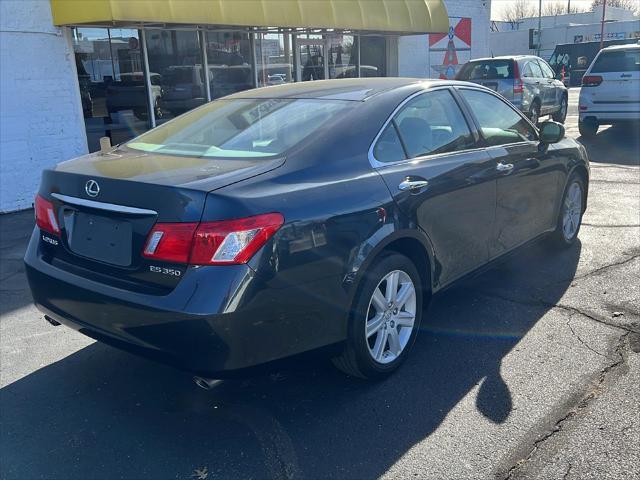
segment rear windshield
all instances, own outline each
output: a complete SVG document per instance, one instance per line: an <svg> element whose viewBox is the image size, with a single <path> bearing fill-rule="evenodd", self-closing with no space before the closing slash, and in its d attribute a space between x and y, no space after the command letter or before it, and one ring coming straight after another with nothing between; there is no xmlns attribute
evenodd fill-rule
<svg viewBox="0 0 640 480"><path fill-rule="evenodd" d="M485 61L470 62L464 65L456 77L459 80L480 80L503 79L513 79L513 60L483 60Z"/></svg>
<svg viewBox="0 0 640 480"><path fill-rule="evenodd" d="M617 72L640 71L640 49L635 49L633 50L624 50L604 52L598 57L591 71L593 73Z"/></svg>
<svg viewBox="0 0 640 480"><path fill-rule="evenodd" d="M190 156L220 158L265 157L277 155L284 152L321 129L323 125L353 106L355 102L335 100L300 99L222 99L207 104L183 115L130 141L126 145L132 149L181 156Z"/></svg>
<svg viewBox="0 0 640 480"><path fill-rule="evenodd" d="M192 73L193 69L189 67L184 68L172 68L165 70L162 76L163 83L167 85L176 85L182 83L188 84L193 82Z"/></svg>

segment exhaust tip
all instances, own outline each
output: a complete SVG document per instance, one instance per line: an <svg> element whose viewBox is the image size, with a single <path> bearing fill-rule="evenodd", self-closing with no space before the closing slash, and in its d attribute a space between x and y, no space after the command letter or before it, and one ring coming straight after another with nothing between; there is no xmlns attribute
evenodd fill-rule
<svg viewBox="0 0 640 480"><path fill-rule="evenodd" d="M44 319L49 323L54 326L58 326L62 324L47 315L44 315Z"/></svg>
<svg viewBox="0 0 640 480"><path fill-rule="evenodd" d="M205 390L210 390L212 389L220 383L222 382L222 380L216 379L209 379L197 376L194 376L193 379L196 384L196 385Z"/></svg>

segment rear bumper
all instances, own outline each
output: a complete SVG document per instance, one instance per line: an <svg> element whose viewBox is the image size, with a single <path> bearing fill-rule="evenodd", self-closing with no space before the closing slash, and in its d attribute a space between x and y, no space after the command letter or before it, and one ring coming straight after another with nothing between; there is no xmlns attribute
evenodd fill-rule
<svg viewBox="0 0 640 480"><path fill-rule="evenodd" d="M621 122L627 122L640 121L640 104L637 111L622 111L610 110L588 109L585 111L581 111L579 115L579 120L584 121L587 119L593 119L602 124Z"/></svg>
<svg viewBox="0 0 640 480"><path fill-rule="evenodd" d="M343 311L324 302L322 306L308 294L317 290L311 283L288 288L273 288L246 265L190 268L175 289L168 295L160 296L136 293L92 281L56 267L41 256L39 235L34 233L25 256L26 273L35 304L43 312L59 322L99 341L203 376L218 377L344 340Z"/></svg>

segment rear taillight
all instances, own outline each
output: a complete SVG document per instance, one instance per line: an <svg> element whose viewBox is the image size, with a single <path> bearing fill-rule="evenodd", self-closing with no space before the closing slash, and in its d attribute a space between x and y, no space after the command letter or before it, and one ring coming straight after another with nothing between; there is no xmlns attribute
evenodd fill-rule
<svg viewBox="0 0 640 480"><path fill-rule="evenodd" d="M516 94L522 94L524 91L524 85L520 75L518 62L514 60L513 65L513 72L514 80L513 93Z"/></svg>
<svg viewBox="0 0 640 480"><path fill-rule="evenodd" d="M589 87L598 86L602 83L603 79L603 77L598 75L585 75L582 79L582 86L585 87Z"/></svg>
<svg viewBox="0 0 640 480"><path fill-rule="evenodd" d="M42 197L38 194L35 199L35 211L36 223L39 228L49 233L56 235L60 235L60 230L57 218L53 204Z"/></svg>
<svg viewBox="0 0 640 480"><path fill-rule="evenodd" d="M168 223L155 225L148 237L143 253L145 257L164 261L197 265L209 265L240 264L245 263L271 238L284 222L283 216L278 213L271 213L247 218L215 222L189 223Z"/></svg>

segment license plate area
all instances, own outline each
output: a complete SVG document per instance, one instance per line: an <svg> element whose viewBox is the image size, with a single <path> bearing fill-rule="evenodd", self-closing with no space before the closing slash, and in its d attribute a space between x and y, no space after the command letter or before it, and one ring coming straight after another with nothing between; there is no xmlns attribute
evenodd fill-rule
<svg viewBox="0 0 640 480"><path fill-rule="evenodd" d="M67 242L70 250L75 254L95 260L119 266L130 266L132 262L132 226L129 222L116 220L107 217L75 211L65 211L65 224L67 232Z"/></svg>

